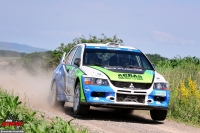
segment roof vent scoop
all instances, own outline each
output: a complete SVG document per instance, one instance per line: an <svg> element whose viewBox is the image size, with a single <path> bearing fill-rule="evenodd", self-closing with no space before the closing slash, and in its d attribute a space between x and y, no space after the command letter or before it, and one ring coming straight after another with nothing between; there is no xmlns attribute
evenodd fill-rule
<svg viewBox="0 0 200 133"><path fill-rule="evenodd" d="M117 43L113 42L106 43L107 46L113 46L118 47L122 45L122 44Z"/></svg>

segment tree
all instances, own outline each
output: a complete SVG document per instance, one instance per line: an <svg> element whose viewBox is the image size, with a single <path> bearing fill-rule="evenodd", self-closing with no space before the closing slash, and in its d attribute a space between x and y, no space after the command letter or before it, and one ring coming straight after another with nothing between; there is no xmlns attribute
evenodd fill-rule
<svg viewBox="0 0 200 133"><path fill-rule="evenodd" d="M63 44L65 43L61 43L59 47L52 52L51 59L49 59L48 67L49 66L55 68L58 64L59 63L59 59L62 57L62 53L64 52L68 53L75 45L82 43L105 43L103 44L110 42L114 42L120 44L124 43L123 42L123 40L116 37L118 36L115 35L111 38L106 37L103 33L102 36L99 38L95 36L89 35L89 39L85 38L82 34L82 37L80 37L73 39L73 42L69 43L66 45Z"/></svg>
<svg viewBox="0 0 200 133"><path fill-rule="evenodd" d="M152 63L154 63L158 61L162 61L167 60L169 59L165 57L160 56L162 55L156 54L146 54L146 55Z"/></svg>

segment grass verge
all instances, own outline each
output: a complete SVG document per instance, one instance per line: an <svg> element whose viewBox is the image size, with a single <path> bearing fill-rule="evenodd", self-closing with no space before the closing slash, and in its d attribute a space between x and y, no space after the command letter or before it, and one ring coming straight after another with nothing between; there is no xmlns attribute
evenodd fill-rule
<svg viewBox="0 0 200 133"><path fill-rule="evenodd" d="M73 119L69 121L65 121L63 120L59 117L52 118L50 119L46 119L44 114L38 114L38 112L34 111L29 108L25 106L23 106L21 101L19 101L19 97L2 90L1 86L0 89L0 121L1 127L0 125L0 130L14 130L17 128L14 126L2 126L2 123L3 121L4 123L8 116L14 116L15 120L20 121L25 123L17 129L20 130L22 130L26 132L27 133L88 133L87 129L80 128L71 125L71 122Z"/></svg>

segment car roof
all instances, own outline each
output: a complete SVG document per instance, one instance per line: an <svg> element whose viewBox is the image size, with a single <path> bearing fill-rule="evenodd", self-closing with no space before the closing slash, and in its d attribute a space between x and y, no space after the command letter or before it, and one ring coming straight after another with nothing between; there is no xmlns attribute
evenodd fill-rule
<svg viewBox="0 0 200 133"><path fill-rule="evenodd" d="M78 44L75 46L82 45L91 46L95 46L99 47L97 46L111 47L125 48L131 49L134 49L139 50L137 48L129 46L126 46L122 44L112 43L105 43L107 44L99 43L81 43L83 44Z"/></svg>

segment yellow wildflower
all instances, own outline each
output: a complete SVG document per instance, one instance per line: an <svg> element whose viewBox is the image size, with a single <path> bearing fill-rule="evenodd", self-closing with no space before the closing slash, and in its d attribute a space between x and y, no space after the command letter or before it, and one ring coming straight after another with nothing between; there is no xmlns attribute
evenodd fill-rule
<svg viewBox="0 0 200 133"><path fill-rule="evenodd" d="M185 103L187 101L189 94L188 90L185 85L184 83L185 82L181 80L180 83L180 89L183 100Z"/></svg>
<svg viewBox="0 0 200 133"><path fill-rule="evenodd" d="M191 78L188 78L188 83L189 81L188 86L189 84L189 89L191 90L191 94L195 96L196 94L197 88L196 90L197 86L196 80L194 81L191 80Z"/></svg>

